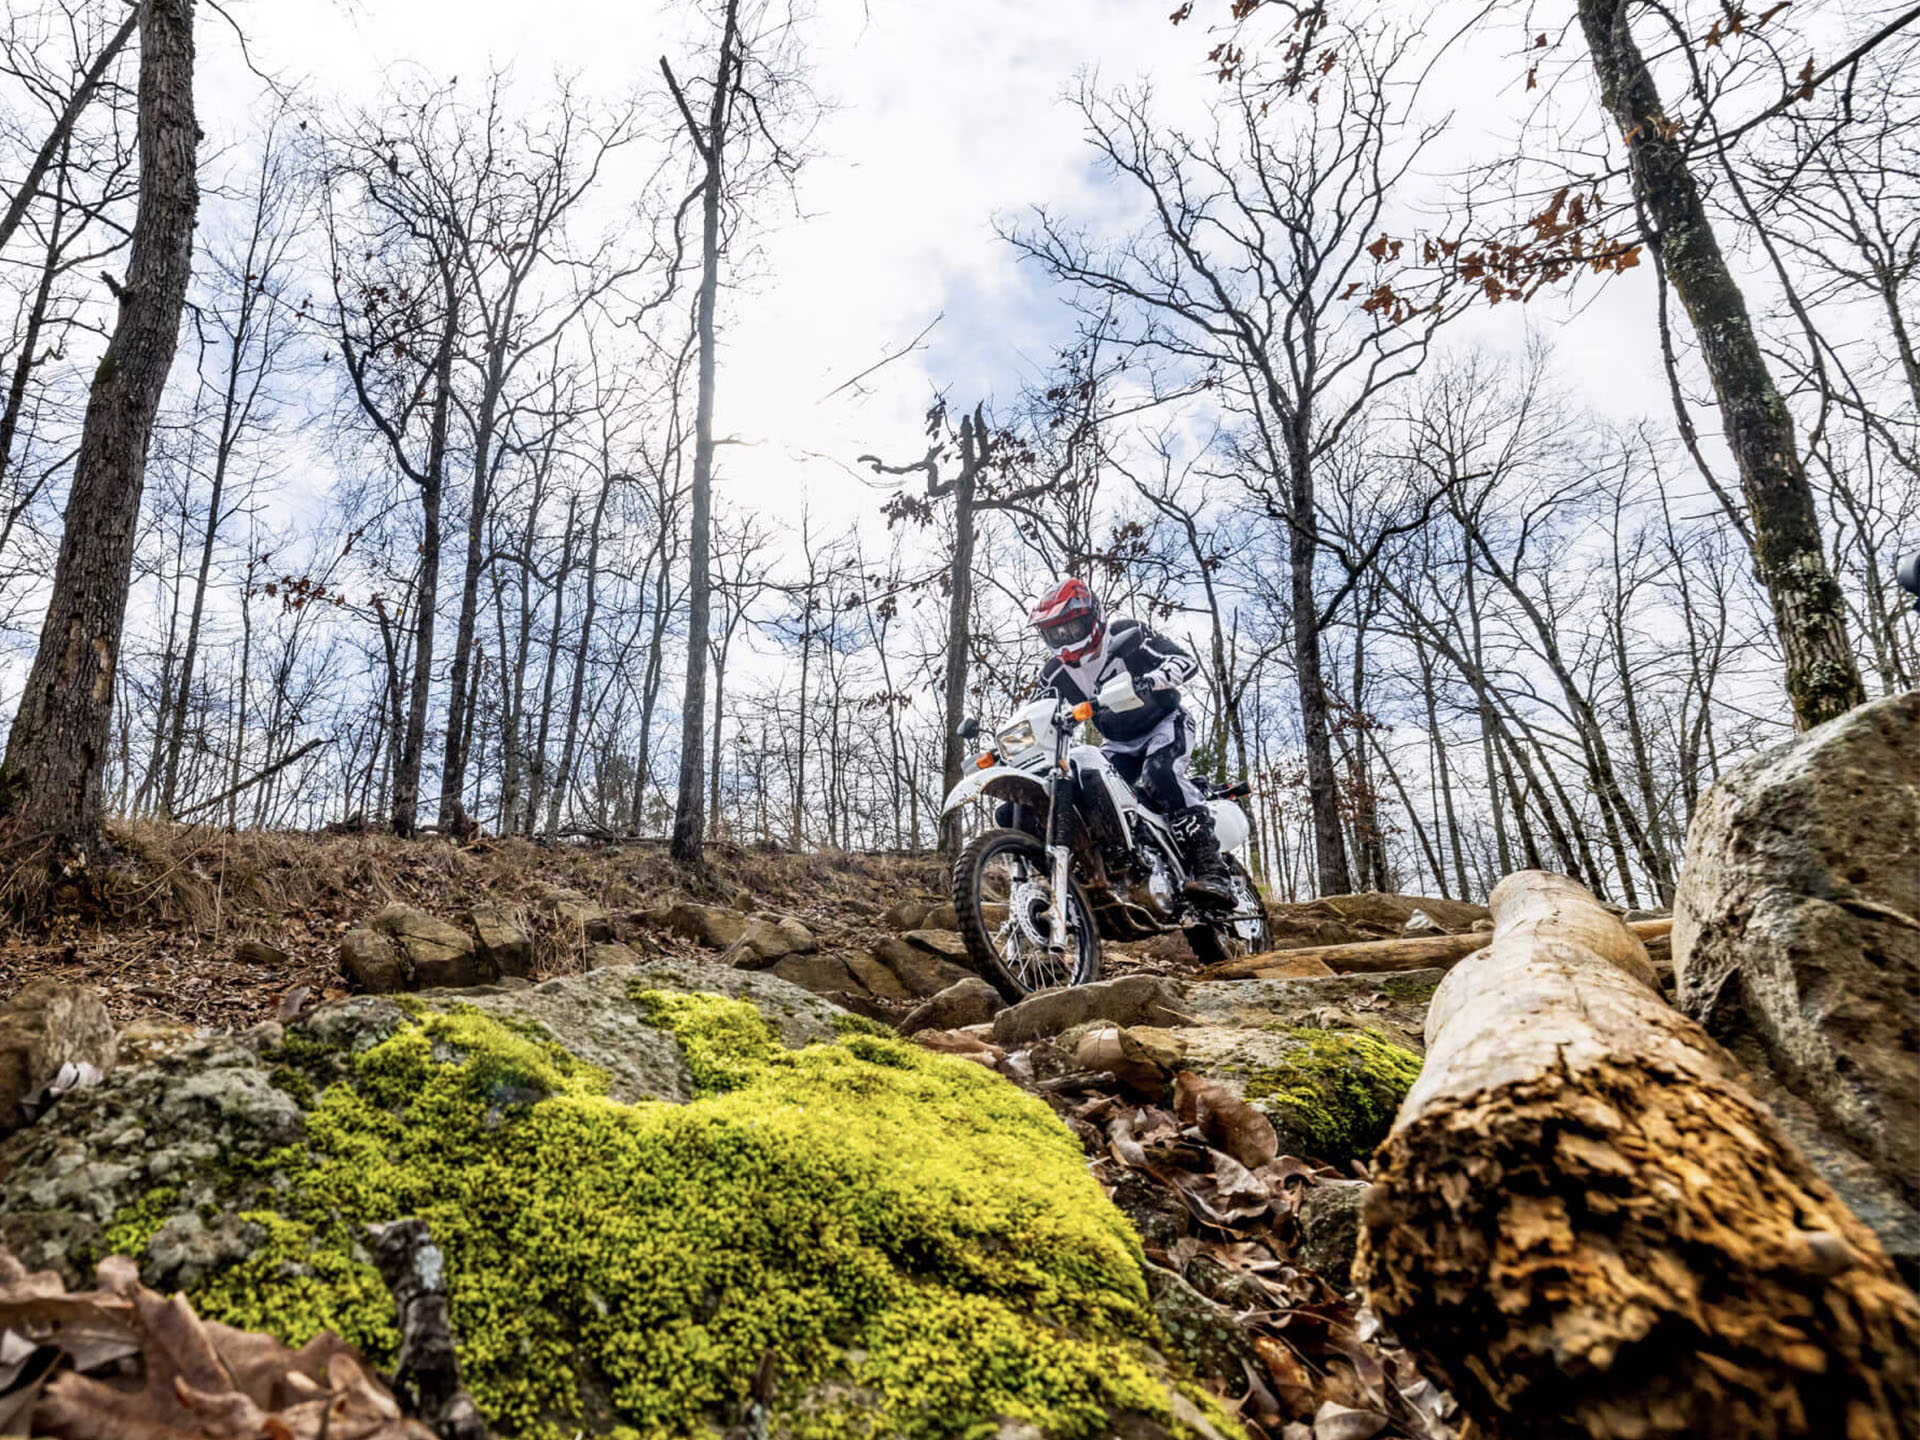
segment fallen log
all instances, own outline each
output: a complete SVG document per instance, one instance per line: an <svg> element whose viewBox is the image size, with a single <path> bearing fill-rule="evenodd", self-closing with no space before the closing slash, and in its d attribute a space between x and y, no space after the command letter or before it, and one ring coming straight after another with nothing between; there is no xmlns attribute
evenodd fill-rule
<svg viewBox="0 0 1920 1440"><path fill-rule="evenodd" d="M1356 1271L1374 1309L1487 1435L1514 1437L1843 1437L1848 1440L1910 1440L1920 1433L1920 1300L1901 1283L1883 1250L1737 1080L1730 1056L1660 997L1642 943L1571 879L1522 871L1493 892L1494 943L1444 978L1428 1012L1425 1066L1377 1154Z"/></svg>
<svg viewBox="0 0 1920 1440"><path fill-rule="evenodd" d="M1449 966L1487 947L1495 936L1490 932L1475 932L1461 935L1401 938L1269 952L1222 962L1196 972L1192 978L1203 980L1278 979L1301 973L1296 967L1313 962L1325 963L1334 973L1383 973ZM1671 918L1629 922L1625 927L1643 942L1663 939L1671 933Z"/></svg>

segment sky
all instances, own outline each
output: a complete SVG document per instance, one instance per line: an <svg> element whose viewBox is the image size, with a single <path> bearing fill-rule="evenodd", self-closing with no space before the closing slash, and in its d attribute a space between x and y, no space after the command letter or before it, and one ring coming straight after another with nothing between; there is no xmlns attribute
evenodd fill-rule
<svg viewBox="0 0 1920 1440"><path fill-rule="evenodd" d="M791 519L803 502L832 518L873 517L881 496L853 462L866 451L909 460L924 448L920 419L936 388L960 402L1013 395L1034 376L1070 323L1059 295L996 234L995 221L1019 220L1037 201L1074 217L1122 219L1126 199L1098 174L1063 94L1085 73L1111 84L1149 80L1166 114L1193 117L1215 85L1204 59L1212 40L1195 24L1169 25L1170 0L966 0L821 0L806 33L812 86L827 107L792 203L763 206L758 256L723 312L717 430L743 443L723 451L719 504L736 503ZM561 72L606 98L658 84L658 57L684 52L688 7L654 0L339 0L314 5L252 0L230 11L245 28L251 63L321 101L372 102L397 70L417 65L442 78L507 66L529 99ZM1553 330L1562 369L1588 403L1622 417L1665 410L1664 385L1647 359L1648 289L1642 274L1560 299L1478 315L1453 338L1518 346L1529 323ZM203 106L215 145L243 136L262 95L224 21L202 10ZM1503 103L1479 60L1441 72L1431 92L1464 137L1500 124ZM923 349L885 367L865 386L830 394L939 318Z"/></svg>

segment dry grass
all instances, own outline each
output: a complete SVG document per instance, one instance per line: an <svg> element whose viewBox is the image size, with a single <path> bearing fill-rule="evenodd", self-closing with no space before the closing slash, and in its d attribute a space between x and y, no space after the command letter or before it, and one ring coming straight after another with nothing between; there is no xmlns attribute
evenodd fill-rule
<svg viewBox="0 0 1920 1440"><path fill-rule="evenodd" d="M44 859L18 855L0 878L0 900L14 917L38 914L42 920L0 922L0 999L35 977L51 976L100 986L117 1020L164 1019L229 1029L269 1017L282 996L304 984L316 994L342 989L336 962L339 937L383 905L397 900L449 918L482 901L516 912L534 938L538 973L564 973L581 963L581 936L565 932L539 902L557 889L577 892L617 915L678 898L801 914L828 943L854 937L881 909L907 894L935 892L942 878L937 860L826 852L797 855L715 846L701 871L684 870L658 845L539 845L516 839L484 839L462 846L438 839L403 841L389 834L336 835L215 829L137 822L112 828L121 861L92 879L92 904L84 911L60 910ZM235 958L236 946L252 938L286 952L286 962L258 966Z"/></svg>

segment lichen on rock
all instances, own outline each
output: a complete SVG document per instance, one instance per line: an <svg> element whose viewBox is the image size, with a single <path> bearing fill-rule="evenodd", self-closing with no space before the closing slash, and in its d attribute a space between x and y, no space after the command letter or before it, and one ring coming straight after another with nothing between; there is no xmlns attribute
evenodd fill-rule
<svg viewBox="0 0 1920 1440"><path fill-rule="evenodd" d="M361 1242L361 1226L413 1215L425 1219L449 1263L449 1296L467 1383L490 1420L505 1436L692 1435L738 1423L763 1402L773 1434L954 1436L1016 1420L1056 1438L1108 1433L1126 1417L1145 1434L1233 1433L1234 1427L1158 1355L1165 1342L1145 1289L1139 1238L1087 1173L1078 1144L1043 1105L985 1070L855 1029L798 1045L766 979L751 998L686 992L639 966L619 979L631 1021L678 1046L684 1065L665 1099L617 1099L608 1076L495 996L483 1007L443 997L410 1015L387 1003L347 1024L328 1007L294 1027L231 1088L248 1096L266 1076L300 1122L250 1149L206 1145L122 1205L95 1240L149 1254L172 1225L246 1234L247 1253L196 1277L186 1288L205 1316L301 1342L328 1327L387 1364L396 1345L391 1302ZM612 988L608 971L572 981Z"/></svg>

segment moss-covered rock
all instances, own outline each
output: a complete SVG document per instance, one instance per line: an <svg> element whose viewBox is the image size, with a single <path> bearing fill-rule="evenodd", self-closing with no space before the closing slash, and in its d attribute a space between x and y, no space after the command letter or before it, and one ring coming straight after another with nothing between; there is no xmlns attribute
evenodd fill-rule
<svg viewBox="0 0 1920 1440"><path fill-rule="evenodd" d="M1421 1056L1372 1029L1340 1024L1331 1026L1273 1026L1252 1031L1204 1025L1176 1031L1184 1045L1184 1066L1224 1082L1268 1115L1274 1124L1282 1151L1340 1164L1367 1155L1385 1136L1397 1108L1421 1070Z"/></svg>
<svg viewBox="0 0 1920 1440"><path fill-rule="evenodd" d="M299 1025L189 1048L122 1078L0 1150L0 1234L32 1263L59 1262L71 1273L110 1248L136 1254L150 1283L183 1285L205 1315L300 1342L328 1327L388 1363L396 1346L391 1303L359 1240L363 1224L419 1215L447 1255L453 1316L469 1386L503 1436L694 1435L756 1418L774 1435L988 1435L1010 1420L1049 1436L1231 1434L1233 1426L1159 1356L1166 1339L1148 1298L1138 1237L1087 1173L1078 1144L1043 1105L981 1068L835 1023L829 1007L769 977L701 967L641 967L463 1000L443 995L402 1007L369 998L326 1007Z"/></svg>
<svg viewBox="0 0 1920 1440"><path fill-rule="evenodd" d="M1384 1138L1399 1105L1420 1074L1421 1057L1367 1030L1301 1028L1285 1032L1293 1046L1275 1063L1250 1073L1242 1093L1274 1119L1277 1128L1304 1134L1310 1155L1338 1162L1367 1154Z"/></svg>

